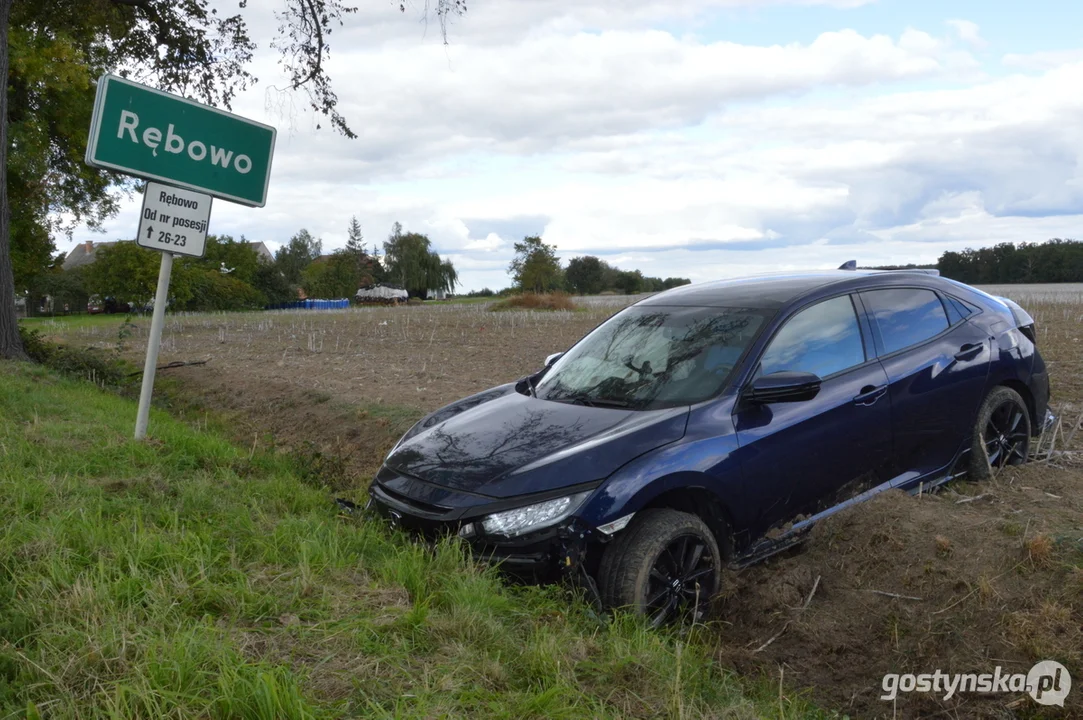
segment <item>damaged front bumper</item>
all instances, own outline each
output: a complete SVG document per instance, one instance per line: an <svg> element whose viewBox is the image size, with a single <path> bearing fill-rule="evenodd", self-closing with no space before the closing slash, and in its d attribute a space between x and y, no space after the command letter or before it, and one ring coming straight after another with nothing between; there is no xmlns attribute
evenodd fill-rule
<svg viewBox="0 0 1083 720"><path fill-rule="evenodd" d="M589 526L574 515L554 525L511 537L485 532L482 520L495 513L549 499L544 496L521 497L509 500L487 497L432 485L420 480L382 470L370 487L370 499L367 507L388 521L390 525L430 541L450 536L461 537L478 559L498 566L501 571L523 582L548 583L592 573L596 560L594 548L608 540L609 536ZM563 495L591 488L576 487L559 490Z"/></svg>

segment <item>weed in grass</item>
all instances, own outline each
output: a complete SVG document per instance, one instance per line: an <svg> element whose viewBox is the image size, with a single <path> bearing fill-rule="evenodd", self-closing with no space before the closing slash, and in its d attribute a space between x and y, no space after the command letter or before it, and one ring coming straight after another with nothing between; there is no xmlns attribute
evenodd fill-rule
<svg viewBox="0 0 1083 720"><path fill-rule="evenodd" d="M1024 531L1024 525L1014 521L1005 521L1000 524L1000 528L1002 532L1010 537L1018 537L1022 535Z"/></svg>
<svg viewBox="0 0 1083 720"><path fill-rule="evenodd" d="M343 488L348 486L353 482L345 460L341 455L326 453L311 441L305 440L301 447L294 450L291 455L295 476L302 482L313 487Z"/></svg>
<svg viewBox="0 0 1083 720"><path fill-rule="evenodd" d="M1024 555L1034 566L1044 568L1050 567L1053 561L1054 547L1053 539L1047 535L1039 534L1025 540L1023 544Z"/></svg>
<svg viewBox="0 0 1083 720"><path fill-rule="evenodd" d="M1083 629L1079 626L1071 607L1054 600L1041 600L1036 606L1010 611L1004 621L1009 639L1023 648L1034 659L1056 658L1072 667L1083 659Z"/></svg>
<svg viewBox="0 0 1083 720"><path fill-rule="evenodd" d="M19 330L24 348L31 359L66 376L88 381L101 387L119 387L129 383L127 369L117 356L90 348L75 348L50 342L44 338L40 331L20 325Z"/></svg>

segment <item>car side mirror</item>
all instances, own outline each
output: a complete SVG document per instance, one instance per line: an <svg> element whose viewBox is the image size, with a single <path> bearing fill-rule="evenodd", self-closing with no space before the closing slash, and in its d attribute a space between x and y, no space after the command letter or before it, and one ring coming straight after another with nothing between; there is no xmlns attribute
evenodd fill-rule
<svg viewBox="0 0 1083 720"><path fill-rule="evenodd" d="M546 357L544 366L547 368L557 361L561 357L563 356L564 352L559 352L550 355Z"/></svg>
<svg viewBox="0 0 1083 720"><path fill-rule="evenodd" d="M757 377L749 388L746 394L747 399L755 403L762 404L782 402L798 402L810 400L816 397L819 392L822 382L821 378L812 373L802 372L781 371Z"/></svg>

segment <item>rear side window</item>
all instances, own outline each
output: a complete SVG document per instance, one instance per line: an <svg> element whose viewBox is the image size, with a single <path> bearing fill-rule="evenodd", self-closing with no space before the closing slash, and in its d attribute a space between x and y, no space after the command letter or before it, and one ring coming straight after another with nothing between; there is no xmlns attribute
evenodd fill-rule
<svg viewBox="0 0 1083 720"><path fill-rule="evenodd" d="M873 317L879 329L885 354L894 352L920 343L940 333L949 326L944 306L935 292L923 289L900 288L868 291L861 294L867 309Z"/></svg>
<svg viewBox="0 0 1083 720"><path fill-rule="evenodd" d="M970 315L973 311L967 305L949 295L943 296L946 309L950 325L954 325Z"/></svg>
<svg viewBox="0 0 1083 720"><path fill-rule="evenodd" d="M772 340L761 360L761 375L782 371L798 371L814 373L822 378L863 363L866 359L860 330L851 298L847 295L820 302L802 310L788 320Z"/></svg>

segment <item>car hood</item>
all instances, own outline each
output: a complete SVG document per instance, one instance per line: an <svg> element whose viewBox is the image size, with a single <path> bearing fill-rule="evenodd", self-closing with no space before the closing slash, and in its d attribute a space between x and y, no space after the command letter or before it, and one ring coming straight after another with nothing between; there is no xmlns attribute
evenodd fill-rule
<svg viewBox="0 0 1083 720"><path fill-rule="evenodd" d="M443 487L500 498L545 491L603 479L619 467L638 456L683 437L689 407L642 411L589 407L539 399L519 394L510 384L459 401L426 417L411 429L385 461L387 468Z"/></svg>

